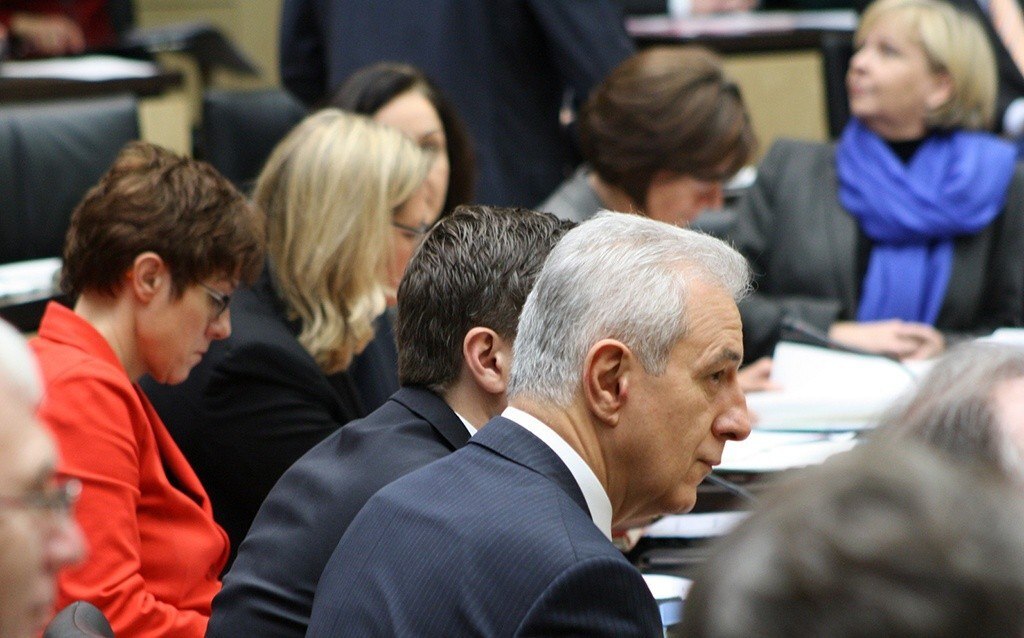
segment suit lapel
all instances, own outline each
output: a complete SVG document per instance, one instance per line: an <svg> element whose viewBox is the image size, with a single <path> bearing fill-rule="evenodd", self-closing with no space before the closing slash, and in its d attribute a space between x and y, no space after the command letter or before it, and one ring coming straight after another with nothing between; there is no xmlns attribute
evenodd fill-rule
<svg viewBox="0 0 1024 638"><path fill-rule="evenodd" d="M511 420L499 416L489 421L481 431L471 439L470 444L477 444L544 476L556 484L573 499L588 516L591 514L582 491L569 470L557 455L543 442L527 430Z"/></svg>
<svg viewBox="0 0 1024 638"><path fill-rule="evenodd" d="M424 388L408 386L400 388L391 398L399 403L415 414L427 421L449 446L452 451L462 448L469 440L469 432L463 423L451 408L436 394Z"/></svg>

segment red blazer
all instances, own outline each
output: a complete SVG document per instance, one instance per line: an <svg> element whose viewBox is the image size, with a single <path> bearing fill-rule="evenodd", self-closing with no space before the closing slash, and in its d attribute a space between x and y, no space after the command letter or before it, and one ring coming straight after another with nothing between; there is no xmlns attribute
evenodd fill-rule
<svg viewBox="0 0 1024 638"><path fill-rule="evenodd" d="M43 318L38 337L30 342L39 359L47 390L39 414L58 440L61 456L60 473L80 479L84 488L75 514L88 544L87 558L81 565L65 570L59 580L58 609L75 600L91 601L105 613L117 635L136 637L202 637L206 630L213 596L220 590L219 575L229 554L226 533L214 522L207 494L140 388L132 383L109 344L89 323L62 305L50 303Z"/></svg>

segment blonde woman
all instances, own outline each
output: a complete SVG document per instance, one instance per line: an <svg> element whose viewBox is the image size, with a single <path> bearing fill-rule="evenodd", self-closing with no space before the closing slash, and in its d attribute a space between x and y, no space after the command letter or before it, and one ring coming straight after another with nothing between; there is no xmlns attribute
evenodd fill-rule
<svg viewBox="0 0 1024 638"><path fill-rule="evenodd" d="M786 322L799 319L849 346L906 359L928 358L941 352L949 335L990 332L994 327L1020 325L1024 303L1024 176L1017 166L1014 146L984 131L992 119L996 88L994 58L979 24L947 4L933 0L881 0L867 8L855 37L856 50L847 77L851 120L835 145L784 140L775 143L761 164L757 180L741 202L733 239L758 274L756 292L740 304L747 358L770 354Z"/></svg>
<svg viewBox="0 0 1024 638"><path fill-rule="evenodd" d="M264 498L285 469L327 434L365 413L346 367L373 337L373 320L385 310L395 234L391 225L422 199L418 194L434 158L401 133L360 116L329 109L310 115L275 148L257 182L253 200L268 214L267 263L256 285L238 291L231 303L233 334L215 345L185 383L174 388L150 384L150 397L211 496L215 517L228 532L233 552L237 548Z"/></svg>

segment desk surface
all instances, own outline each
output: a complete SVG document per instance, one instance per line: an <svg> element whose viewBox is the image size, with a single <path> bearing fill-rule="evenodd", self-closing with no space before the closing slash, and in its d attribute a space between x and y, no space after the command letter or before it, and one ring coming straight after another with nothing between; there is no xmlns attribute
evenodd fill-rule
<svg viewBox="0 0 1024 638"><path fill-rule="evenodd" d="M0 102L18 102L90 97L123 93L130 93L140 97L152 97L183 84L183 74L177 71L169 71L151 62L113 58L105 56L84 56L79 58L72 58L34 61L5 61L0 68Z"/></svg>
<svg viewBox="0 0 1024 638"><path fill-rule="evenodd" d="M857 13L851 10L796 12L771 11L683 17L653 16L634 17L627 20L627 31L641 45L699 43L723 53L744 53L809 49L819 48L824 33L852 33L857 23Z"/></svg>

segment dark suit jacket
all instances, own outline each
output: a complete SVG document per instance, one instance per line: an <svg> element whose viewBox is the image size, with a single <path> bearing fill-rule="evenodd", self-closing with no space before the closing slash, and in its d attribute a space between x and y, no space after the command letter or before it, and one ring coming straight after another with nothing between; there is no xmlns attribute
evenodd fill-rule
<svg viewBox="0 0 1024 638"><path fill-rule="evenodd" d="M307 103L315 102L336 89L356 69L385 59L412 63L434 79L455 104L474 137L479 173L477 196L481 202L498 205L531 205L543 200L564 178L575 159L570 143L558 120L566 89L570 89L579 103L612 68L633 52L620 9L613 0L285 0L281 28L281 77L286 87Z"/></svg>
<svg viewBox="0 0 1024 638"><path fill-rule="evenodd" d="M1024 76L1017 67L998 34L995 30L989 17L976 0L946 0L951 4L973 16L981 23L995 54L997 65L998 85L995 130L1002 131L1002 118L1009 104L1016 98L1024 97Z"/></svg>
<svg viewBox="0 0 1024 638"><path fill-rule="evenodd" d="M238 548L267 493L293 462L343 424L365 415L353 382L344 372L327 377L297 341L298 326L286 319L284 309L266 271L252 288L240 289L232 296L231 311L232 334L228 339L215 342L184 383L169 387L147 380L142 385L172 435L195 470L212 501L214 517L227 531L233 553Z"/></svg>
<svg viewBox="0 0 1024 638"><path fill-rule="evenodd" d="M792 315L825 330L835 321L855 319L859 301L858 244L862 235L856 221L839 204L833 145L783 140L774 144L760 166L756 182L741 199L731 239L752 265L757 291L739 304L743 322L744 340L747 360L770 354L779 337L782 316ZM963 236L955 240L952 274L935 327L947 333L986 332L1000 326L1020 326L1024 304L1024 173L1019 165L1011 183L1003 211L989 226L974 236Z"/></svg>
<svg viewBox="0 0 1024 638"><path fill-rule="evenodd" d="M317 582L339 539L365 503L380 487L461 447L469 440L469 431L442 399L424 388L400 388L379 410L338 430L302 457L285 473L264 502L213 605L207 637L250 636L301 637L305 635Z"/></svg>
<svg viewBox="0 0 1024 638"><path fill-rule="evenodd" d="M420 636L510 636L515 635L662 636L657 608L640 574L593 524L582 493L566 466L544 443L515 423L499 416L488 423L466 447L387 486L371 498L344 535L320 578L308 636L367 635Z"/></svg>

